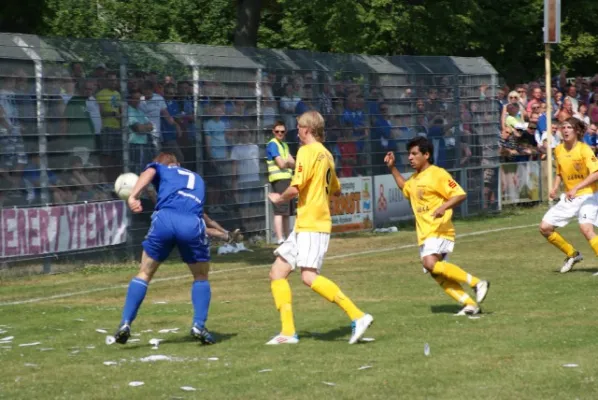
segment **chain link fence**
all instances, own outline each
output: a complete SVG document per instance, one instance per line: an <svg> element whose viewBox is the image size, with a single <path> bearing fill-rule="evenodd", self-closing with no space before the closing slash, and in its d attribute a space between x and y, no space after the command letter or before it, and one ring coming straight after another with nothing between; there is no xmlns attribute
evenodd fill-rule
<svg viewBox="0 0 598 400"><path fill-rule="evenodd" d="M426 136L435 144L435 163L450 170L470 195L459 211L463 216L500 208L498 154L499 108L495 93L498 84L496 71L482 58L347 55L263 49L215 47L197 45L44 38L27 35L0 34L0 205L2 209L0 237L0 258L6 267L21 264L43 265L47 273L55 263L106 260L109 253L118 261L135 252L148 227L153 203L144 198L144 214L131 216L111 190L118 174L130 171L138 173L161 150L174 152L183 166L202 175L207 183L206 212L228 229L240 227L248 238L265 238L268 209L263 186L268 183L265 148L277 120L285 123L291 154L295 155L298 147L296 117L306 110L318 110L326 119L326 145L335 158L339 177L374 176L388 173L382 159L388 150L396 153L400 170L408 171L406 142L417 135Z"/></svg>

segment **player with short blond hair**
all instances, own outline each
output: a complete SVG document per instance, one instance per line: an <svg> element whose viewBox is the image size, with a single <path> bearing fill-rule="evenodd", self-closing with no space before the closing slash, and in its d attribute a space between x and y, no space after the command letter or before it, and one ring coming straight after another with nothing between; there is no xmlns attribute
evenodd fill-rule
<svg viewBox="0 0 598 400"><path fill-rule="evenodd" d="M432 143L423 137L416 137L409 141L408 146L409 154L408 158L411 166L416 172L406 180L395 167L395 156L393 152L389 152L385 157L384 161L391 172L398 186L409 200L416 220L416 228L421 261L426 271L430 272L432 276L449 296L464 306L456 315L474 315L480 312L479 304L485 299L490 285L488 281L482 280L468 273L456 265L446 261L446 256L453 251L455 239L455 231L452 221L452 210L466 199L466 194L460 186L445 169L433 165L433 156L434 152ZM476 294L476 303L463 289L461 284L466 284L472 288Z"/></svg>
<svg viewBox="0 0 598 400"><path fill-rule="evenodd" d="M598 238L594 232L594 225L598 216L598 161L591 148L582 141L585 130L585 123L573 117L562 122L560 127L563 138L563 142L556 147L554 152L557 174L549 195L551 199L556 198L561 182L564 184L566 193L562 194L559 202L547 211L541 222L539 228L542 235L553 245L563 252L566 256L564 265L560 269L561 273L569 272L575 264L583 260L583 256L556 231L556 227L563 227L568 224L571 219L577 217L580 229L594 251L598 256Z"/></svg>
<svg viewBox="0 0 598 400"><path fill-rule="evenodd" d="M288 237L275 251L276 259L270 270L271 288L276 307L280 313L282 325L281 332L265 344L273 345L298 343L292 309L292 298L291 289L287 279L289 275L296 267L300 268L303 283L329 301L335 303L345 311L352 321L352 333L349 344L356 343L363 335L373 321L373 317L360 310L341 290L335 283L320 274L323 261L328 248L332 225L329 204L330 196L339 196L341 189L340 182L335 172L334 158L323 145L324 137L324 119L317 111L308 111L298 118L298 136L302 144L297 155L295 173L289 187L282 194L274 193L268 195L273 204L278 204L299 197L295 227Z"/></svg>

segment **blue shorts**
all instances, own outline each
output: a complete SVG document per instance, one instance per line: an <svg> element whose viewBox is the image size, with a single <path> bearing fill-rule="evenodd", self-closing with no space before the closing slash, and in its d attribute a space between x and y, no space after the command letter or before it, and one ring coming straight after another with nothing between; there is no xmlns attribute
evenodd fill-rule
<svg viewBox="0 0 598 400"><path fill-rule="evenodd" d="M185 263L208 262L210 258L209 240L206 232L206 228L204 220L195 215L184 214L169 210L161 210L153 213L151 226L145 239L142 244L144 249L148 256L157 261L162 262L167 259L174 246L177 246L182 259Z"/></svg>

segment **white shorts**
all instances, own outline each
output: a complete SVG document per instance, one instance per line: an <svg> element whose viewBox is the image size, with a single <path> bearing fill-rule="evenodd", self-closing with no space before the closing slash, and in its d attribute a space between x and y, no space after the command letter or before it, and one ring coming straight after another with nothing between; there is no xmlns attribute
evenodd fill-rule
<svg viewBox="0 0 598 400"><path fill-rule="evenodd" d="M303 268L314 268L320 271L323 263L324 257L327 251L330 237L330 233L312 232L297 232L293 231L285 241L274 251L274 255L284 258L291 266L293 271L296 267Z"/></svg>
<svg viewBox="0 0 598 400"><path fill-rule="evenodd" d="M449 240L444 238L433 237L425 240L423 244L419 247L420 255L422 259L426 256L434 254L439 254L445 256L449 253L452 253L454 248L454 241Z"/></svg>
<svg viewBox="0 0 598 400"><path fill-rule="evenodd" d="M592 224L596 224L596 219L598 216L598 195L595 193L576 197L570 201L566 199L564 194L562 194L558 203L549 209L541 220L553 226L560 227L566 226L570 221L572 219L577 216L579 224L584 224L588 223Z"/></svg>

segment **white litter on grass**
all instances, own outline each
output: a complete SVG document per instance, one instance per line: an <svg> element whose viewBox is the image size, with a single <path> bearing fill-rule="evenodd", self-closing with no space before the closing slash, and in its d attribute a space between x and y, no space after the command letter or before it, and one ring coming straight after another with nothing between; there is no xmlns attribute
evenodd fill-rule
<svg viewBox="0 0 598 400"><path fill-rule="evenodd" d="M5 349L12 349L12 346L0 346L0 348Z"/></svg>
<svg viewBox="0 0 598 400"><path fill-rule="evenodd" d="M144 382L140 381L132 381L131 383L130 381L128 385L132 387L135 387L144 385Z"/></svg>
<svg viewBox="0 0 598 400"><path fill-rule="evenodd" d="M119 364L117 362L113 361L104 361L103 364L107 366L115 365Z"/></svg>
<svg viewBox="0 0 598 400"><path fill-rule="evenodd" d="M91 345L87 346L86 345L86 349L95 349L95 346Z"/></svg>
<svg viewBox="0 0 598 400"><path fill-rule="evenodd" d="M154 301L153 304L168 304L168 302L166 301Z"/></svg>
<svg viewBox="0 0 598 400"><path fill-rule="evenodd" d="M111 345L115 343L116 341L116 339L112 336L106 336L105 340L105 344L107 345Z"/></svg>
<svg viewBox="0 0 598 400"><path fill-rule="evenodd" d="M263 369L259 371L257 372L259 373L268 372L272 372L272 369Z"/></svg>
<svg viewBox="0 0 598 400"><path fill-rule="evenodd" d="M11 341L14 339L14 336L6 336L8 337L0 338L0 342Z"/></svg>
<svg viewBox="0 0 598 400"><path fill-rule="evenodd" d="M160 342L164 339L153 338L149 340L149 344L153 346L152 349L153 350L157 350L159 346Z"/></svg>
<svg viewBox="0 0 598 400"><path fill-rule="evenodd" d="M374 338L364 337L360 339L361 341L366 342L371 342L376 340Z"/></svg>
<svg viewBox="0 0 598 400"><path fill-rule="evenodd" d="M149 329L141 331L143 333L153 332L153 330L152 329Z"/></svg>
<svg viewBox="0 0 598 400"><path fill-rule="evenodd" d="M134 339L130 339L129 338L128 343L139 342L140 342L140 339L136 338Z"/></svg>
<svg viewBox="0 0 598 400"><path fill-rule="evenodd" d="M0 334L3 334L9 332L6 330L0 329Z"/></svg>
<svg viewBox="0 0 598 400"><path fill-rule="evenodd" d="M336 385L335 383L322 381L323 384L330 386L336 386Z"/></svg>
<svg viewBox="0 0 598 400"><path fill-rule="evenodd" d="M140 359L141 362L146 362L165 361L173 361L173 358L169 356L163 355L152 355Z"/></svg>
<svg viewBox="0 0 598 400"><path fill-rule="evenodd" d="M169 328L167 329L162 329L157 332L161 333L177 333L177 331L181 328Z"/></svg>
<svg viewBox="0 0 598 400"><path fill-rule="evenodd" d="M578 364L570 363L566 363L568 364L563 364L563 367L570 368L576 368L580 366Z"/></svg>
<svg viewBox="0 0 598 400"><path fill-rule="evenodd" d="M51 351L55 349L53 348L40 348L39 351L43 352L47 351Z"/></svg>
<svg viewBox="0 0 598 400"><path fill-rule="evenodd" d="M425 356L429 356L430 354L430 347L428 343L425 343L424 348L424 354Z"/></svg>
<svg viewBox="0 0 598 400"><path fill-rule="evenodd" d="M217 361L220 359L217 357L210 357L206 360L211 361Z"/></svg>
<svg viewBox="0 0 598 400"><path fill-rule="evenodd" d="M471 315L473 316L468 316L469 319L479 319L482 317L479 315Z"/></svg>
<svg viewBox="0 0 598 400"><path fill-rule="evenodd" d="M33 343L29 343L19 344L19 347L24 347L35 346L41 344L41 342L31 342Z"/></svg>
<svg viewBox="0 0 598 400"><path fill-rule="evenodd" d="M138 337L142 336L141 335L140 333L133 333L135 334L131 334L131 336Z"/></svg>
<svg viewBox="0 0 598 400"><path fill-rule="evenodd" d="M181 390L186 391L196 391L197 389L193 387L189 386L184 386L180 387Z"/></svg>
<svg viewBox="0 0 598 400"><path fill-rule="evenodd" d="M107 333L107 330L103 329L96 329L95 331L99 333L103 334Z"/></svg>
<svg viewBox="0 0 598 400"><path fill-rule="evenodd" d="M359 366L358 370L363 370L372 368L373 367L369 365L365 365L360 367Z"/></svg>
<svg viewBox="0 0 598 400"><path fill-rule="evenodd" d="M23 364L27 367L32 367L37 368L38 366L37 364L29 363L28 363Z"/></svg>
<svg viewBox="0 0 598 400"><path fill-rule="evenodd" d="M10 328L10 326L6 325L0 325L0 328Z"/></svg>
<svg viewBox="0 0 598 400"><path fill-rule="evenodd" d="M86 320L82 318L78 318L78 319L73 320L79 322L83 322Z"/></svg>
<svg viewBox="0 0 598 400"><path fill-rule="evenodd" d="M75 350L70 353L71 354L77 354L81 351L79 350Z"/></svg>

